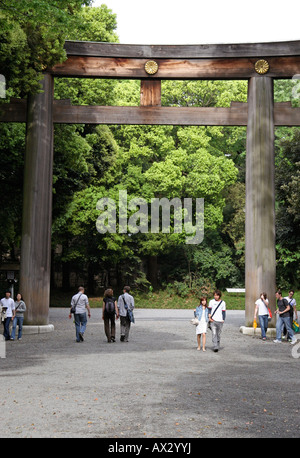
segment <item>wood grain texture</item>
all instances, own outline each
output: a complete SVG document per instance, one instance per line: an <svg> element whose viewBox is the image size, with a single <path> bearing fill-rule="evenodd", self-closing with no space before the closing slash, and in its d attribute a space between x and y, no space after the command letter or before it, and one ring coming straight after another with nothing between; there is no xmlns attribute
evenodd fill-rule
<svg viewBox="0 0 300 458"><path fill-rule="evenodd" d="M53 80L50 75L46 75L43 82L44 92L29 97L28 104L26 143L24 177L21 252L20 279L20 290L26 299L27 310L25 314L25 319L27 324L37 325L48 324L48 319L50 295L51 235L52 207L52 179L53 157L53 120L52 116L53 98Z"/></svg>
<svg viewBox="0 0 300 458"><path fill-rule="evenodd" d="M254 314L255 302L263 291L267 293L271 310L275 311L276 266L275 233L275 184L274 121L273 83L271 77L252 78L249 83L248 104L247 148L246 157L246 210L245 233L245 279L246 297L245 310L246 326L252 326ZM275 325L275 314L273 314L272 325Z"/></svg>
<svg viewBox="0 0 300 458"><path fill-rule="evenodd" d="M99 57L107 57L144 58L148 59L159 58L186 59L201 58L248 57L295 56L300 55L300 41L275 42L265 43L220 44L171 45L145 45L78 41L65 41L65 48L67 55Z"/></svg>
<svg viewBox="0 0 300 458"><path fill-rule="evenodd" d="M121 124L184 125L219 125L246 126L248 120L247 115L248 111L248 107L246 103L232 103L231 108L197 107L153 107L149 106L133 107L87 106L73 106L65 100L55 100L53 106L53 123L62 123ZM274 103L274 126L300 126L300 108L292 108L290 102ZM11 103L0 105L0 122L26 122L27 118L26 109L27 100L21 100L21 103Z"/></svg>
<svg viewBox="0 0 300 458"><path fill-rule="evenodd" d="M54 119L56 123L76 123L99 124L126 124L173 125L247 125L247 105L238 110L229 108L191 107L186 108L180 107L111 107L89 106L66 106L54 107Z"/></svg>
<svg viewBox="0 0 300 458"><path fill-rule="evenodd" d="M47 71L54 76L61 77L111 78L120 79L181 79L185 80L196 79L209 79L213 80L232 79L247 79L251 77L258 76L254 68L257 58L218 58L214 59L210 58L200 59L155 59L159 66L157 74L149 76L144 69L147 59L130 58L70 56L65 62L56 65ZM300 56L293 57L271 57L267 59L270 66L268 76L275 78L291 78L295 75L300 73Z"/></svg>
<svg viewBox="0 0 300 458"><path fill-rule="evenodd" d="M143 106L160 106L161 104L161 81L159 80L152 80L148 79L150 80L142 80L141 82L140 97L140 105Z"/></svg>
<svg viewBox="0 0 300 458"><path fill-rule="evenodd" d="M0 122L26 122L27 116L27 100L23 99L12 99L11 97L10 103L4 103L0 104Z"/></svg>

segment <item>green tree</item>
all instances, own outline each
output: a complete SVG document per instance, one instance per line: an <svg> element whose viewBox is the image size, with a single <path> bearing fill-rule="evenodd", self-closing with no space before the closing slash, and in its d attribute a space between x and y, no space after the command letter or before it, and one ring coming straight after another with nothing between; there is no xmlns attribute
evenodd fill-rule
<svg viewBox="0 0 300 458"><path fill-rule="evenodd" d="M0 0L0 66L7 82L7 86L13 90L16 96L23 96L29 93L40 91L40 82L43 70L66 59L64 44L66 36L74 27L77 21L76 14L83 5L89 6L92 0Z"/></svg>
<svg viewBox="0 0 300 458"><path fill-rule="evenodd" d="M300 239L299 235L300 231L299 205L300 201L300 164L299 160L300 142L300 128L292 128L279 142L277 154L275 179L276 197L277 206L276 211L276 228L277 250L277 283L283 287L298 287L299 283L299 257Z"/></svg>
<svg viewBox="0 0 300 458"><path fill-rule="evenodd" d="M18 254L16 250L20 247L20 242L22 218L22 193L24 164L23 153L25 146L25 125L0 123L0 186L1 190L0 199L0 218L2 222L0 230L0 261L10 254L10 259L14 261Z"/></svg>

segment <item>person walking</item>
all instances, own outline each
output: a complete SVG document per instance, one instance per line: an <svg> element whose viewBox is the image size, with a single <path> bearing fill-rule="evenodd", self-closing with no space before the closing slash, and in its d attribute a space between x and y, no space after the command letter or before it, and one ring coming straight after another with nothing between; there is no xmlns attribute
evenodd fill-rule
<svg viewBox="0 0 300 458"><path fill-rule="evenodd" d="M208 307L209 310L208 315L211 329L212 333L212 340L214 352L218 352L220 345L220 339L223 326L226 316L226 303L221 299L222 293L217 289L214 293L214 299L210 300Z"/></svg>
<svg viewBox="0 0 300 458"><path fill-rule="evenodd" d="M123 289L123 294L119 296L117 305L118 309L118 313L120 317L120 334L121 332L120 340L123 342L128 342L129 334L131 323L130 318L127 311L133 311L134 307L134 300L133 296L129 294L130 290L130 286L125 286Z"/></svg>
<svg viewBox="0 0 300 458"><path fill-rule="evenodd" d="M115 342L115 319L119 317L118 311L117 302L113 294L113 289L107 289L104 293L102 312L102 318L104 321L104 328L106 337L108 342Z"/></svg>
<svg viewBox="0 0 300 458"><path fill-rule="evenodd" d="M6 311L4 321L3 320L4 327L4 331L3 335L6 341L11 339L9 329L10 323L13 318L14 320L15 314L15 306L14 301L11 297L11 292L6 290L5 297L1 299L2 310L3 309Z"/></svg>
<svg viewBox="0 0 300 458"><path fill-rule="evenodd" d="M76 342L80 342L84 341L84 333L86 329L87 323L86 310L90 319L91 316L90 309L88 298L86 294L84 294L84 287L80 286L78 290L78 293L73 296L71 302L71 306L69 316L70 319L73 312L74 316L76 335Z"/></svg>
<svg viewBox="0 0 300 458"><path fill-rule="evenodd" d="M296 306L296 301L294 297L294 290L290 289L292 290L289 290L288 294L285 298L290 306L290 312L289 310L290 316L290 321L291 327L293 327L293 323L294 317L294 315L297 322L298 318ZM287 335L287 339L290 340L291 340L291 336L288 335L286 327L284 326L283 330L283 334L284 336Z"/></svg>
<svg viewBox="0 0 300 458"><path fill-rule="evenodd" d="M267 298L267 294L264 292L260 294L260 298L255 302L255 306L254 319L256 321L257 312L261 329L261 337L264 342L266 339L266 334L268 327L269 312L268 309L269 301Z"/></svg>
<svg viewBox="0 0 300 458"><path fill-rule="evenodd" d="M17 299L15 302L15 316L13 320L12 332L11 336L11 340L15 340L16 327L18 324L18 340L22 340L22 333L24 317L24 313L26 310L26 305L20 293L17 294Z"/></svg>
<svg viewBox="0 0 300 458"><path fill-rule="evenodd" d="M290 313L289 315L290 306L285 298L282 297L281 289L276 292L277 304L278 309L274 312L277 314L276 331L276 340L273 341L276 343L281 343L282 333L284 325L285 326L289 335L291 338L291 344L295 344L298 340L294 337L294 333L291 326L290 321Z"/></svg>
<svg viewBox="0 0 300 458"><path fill-rule="evenodd" d="M194 315L199 321L199 323L196 328L197 343L198 345L197 350L200 351L201 347L201 335L202 337L202 351L206 351L205 347L206 345L206 334L207 330L208 314L207 301L206 297L201 297L200 299L200 303L194 311Z"/></svg>

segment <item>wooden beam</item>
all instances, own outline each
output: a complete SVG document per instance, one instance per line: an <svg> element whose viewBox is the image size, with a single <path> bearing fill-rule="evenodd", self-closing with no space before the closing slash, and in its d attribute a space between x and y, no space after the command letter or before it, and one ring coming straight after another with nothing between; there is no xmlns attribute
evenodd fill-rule
<svg viewBox="0 0 300 458"><path fill-rule="evenodd" d="M54 100L53 112L53 123L61 123L120 124L129 124L194 125L234 125L247 126L247 113L248 107L246 103L239 103L233 102L230 108L198 107L149 107L144 106L138 107L133 107L87 106L73 106L66 101L58 100ZM277 126L300 126L300 108L292 108L290 102L283 102L281 103L275 103L274 114L274 124ZM20 100L20 102L7 103L0 105L0 122L26 122L26 108L27 100Z"/></svg>
<svg viewBox="0 0 300 458"><path fill-rule="evenodd" d="M26 122L27 116L27 99L11 99L9 103L4 103L0 104L0 122L22 122L20 123Z"/></svg>
<svg viewBox="0 0 300 458"><path fill-rule="evenodd" d="M292 108L291 103L292 102L280 102L274 104L274 125L277 126L290 126L288 127L296 126L300 126L300 108L298 107Z"/></svg>
<svg viewBox="0 0 300 458"><path fill-rule="evenodd" d="M141 82L140 97L140 105L143 106L160 106L161 104L161 81L159 80L142 80Z"/></svg>
<svg viewBox="0 0 300 458"><path fill-rule="evenodd" d="M240 109L201 107L141 107L79 106L66 106L54 107L54 122L59 123L113 124L171 125L246 125L247 121L247 104Z"/></svg>
<svg viewBox="0 0 300 458"><path fill-rule="evenodd" d="M208 79L212 80L231 79L248 79L258 75L255 70L255 64L258 58L231 58L203 59L156 59L158 66L157 74L151 75L151 79L181 79L185 80L198 79ZM148 59L131 58L71 56L64 62L56 65L47 71L57 77L76 77L99 78L134 79L149 79L150 77L145 70L145 65ZM271 57L267 59L270 67L267 76L274 78L291 78L297 74L300 74L300 56L292 57Z"/></svg>
<svg viewBox="0 0 300 458"><path fill-rule="evenodd" d="M157 59L182 59L205 58L225 58L256 57L295 56L300 55L300 41L275 42L265 43L220 44L170 45L143 45L96 42L74 41L65 41L65 48L68 56L115 57Z"/></svg>

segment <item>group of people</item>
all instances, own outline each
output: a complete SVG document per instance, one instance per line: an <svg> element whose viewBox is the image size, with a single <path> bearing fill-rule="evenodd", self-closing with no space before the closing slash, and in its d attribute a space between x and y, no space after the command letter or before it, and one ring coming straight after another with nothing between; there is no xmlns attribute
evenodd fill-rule
<svg viewBox="0 0 300 458"><path fill-rule="evenodd" d="M121 342L128 342L131 323L134 322L133 311L135 305L133 296L129 294L130 290L130 286L125 286L117 301L112 289L107 289L104 294L102 309L102 318L104 322L104 329L108 344L116 341L116 320L120 319L120 338ZM86 294L84 294L84 287L80 286L77 294L72 297L69 318L74 314L74 318L76 335L76 342L80 342L84 341L84 334L87 324L87 320L86 311L90 318L91 314L88 298Z"/></svg>
<svg viewBox="0 0 300 458"><path fill-rule="evenodd" d="M206 297L200 297L200 303L194 311L194 317L197 318L196 334L197 338L197 350L201 350L201 335L202 337L202 350L206 352L206 335L208 326L211 330L212 334L212 342L214 352L218 352L220 345L220 339L222 330L226 315L226 303L221 299L222 293L218 289L214 293L214 299L210 300L208 304ZM276 291L277 306L275 314L277 314L276 329L276 336L275 343L281 343L282 337L286 335L287 340L292 344L296 343L297 339L295 337L293 329L293 319L298 320L296 305L296 301L294 297L294 290L290 289L288 296L283 298L280 290ZM254 320L255 323L258 314L262 340L266 340L266 335L269 321L272 316L269 307L269 301L265 292L263 292L255 303Z"/></svg>
<svg viewBox="0 0 300 458"><path fill-rule="evenodd" d="M293 329L293 321L298 319L296 305L296 301L294 297L294 290L290 289L287 297L282 297L282 293L279 288L276 293L277 307L275 314L277 314L276 329L276 336L275 343L281 343L282 339L282 336L286 336L286 338L291 344L295 344L297 340L295 337ZM267 294L265 292L260 295L260 299L255 302L254 322L256 322L257 313L261 329L261 334L262 340L266 340L266 335L268 327L268 322L270 318L269 302L267 298Z"/></svg>
<svg viewBox="0 0 300 458"><path fill-rule="evenodd" d="M17 294L16 300L15 302L11 296L11 292L9 290L5 292L5 297L1 299L0 303L1 315L1 321L4 328L3 332L3 336L5 340L15 340L16 332L16 328L18 325L18 340L22 340L22 333L24 317L24 313L26 310L26 305L20 293ZM12 321L12 329L10 335L10 325Z"/></svg>
<svg viewBox="0 0 300 458"><path fill-rule="evenodd" d="M107 289L104 293L102 309L102 318L107 342L116 342L116 320L120 319L120 341L128 342L131 323L134 322L133 311L135 305L133 297L130 293L130 286L125 286L117 301L111 288ZM200 303L194 311L194 317L198 320L196 328L197 344L197 350L201 350L201 335L202 337L202 350L206 352L206 338L207 328L211 328L213 349L215 353L219 351L221 334L226 315L226 302L221 299L222 293L217 289L214 293L214 298L207 303L207 297L200 297ZM15 340L17 325L18 327L18 340L22 339L23 322L26 305L20 293L18 293L15 301L11 297L11 293L8 289L0 302L1 321L4 327L3 334L5 340ZM277 305L276 335L275 343L281 343L283 335L292 344L296 343L293 327L293 320L298 320L294 290L290 289L287 297L282 297L281 289L276 292ZM83 341L87 323L86 311L91 317L91 312L88 298L84 291L84 287L80 286L77 293L72 297L69 318L74 314L74 319L77 343ZM268 325L271 315L267 295L264 291L255 303L254 320L255 324L258 315L262 340L266 340ZM12 321L11 334L10 327Z"/></svg>

